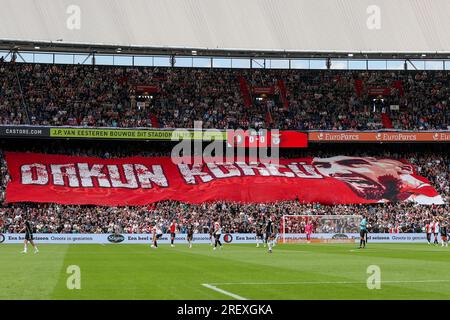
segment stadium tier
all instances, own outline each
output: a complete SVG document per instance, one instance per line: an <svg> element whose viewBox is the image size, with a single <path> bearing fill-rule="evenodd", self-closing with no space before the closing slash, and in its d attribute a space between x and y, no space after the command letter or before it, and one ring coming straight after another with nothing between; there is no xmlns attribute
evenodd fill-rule
<svg viewBox="0 0 450 320"><path fill-rule="evenodd" d="M194 121L203 121L203 128L272 128L302 130L365 130L388 129L423 130L449 130L450 78L448 71L369 71L237 69L217 69L64 65L0 62L0 123L62 126L129 127L194 128Z"/></svg>

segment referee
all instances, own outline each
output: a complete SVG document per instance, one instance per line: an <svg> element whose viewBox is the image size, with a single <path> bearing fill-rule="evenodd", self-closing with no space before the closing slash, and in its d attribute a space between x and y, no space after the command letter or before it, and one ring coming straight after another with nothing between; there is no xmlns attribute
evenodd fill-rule
<svg viewBox="0 0 450 320"><path fill-rule="evenodd" d="M367 220L365 216L363 214L363 218L360 223L360 244L359 249L367 247L366 246L368 229L367 228Z"/></svg>

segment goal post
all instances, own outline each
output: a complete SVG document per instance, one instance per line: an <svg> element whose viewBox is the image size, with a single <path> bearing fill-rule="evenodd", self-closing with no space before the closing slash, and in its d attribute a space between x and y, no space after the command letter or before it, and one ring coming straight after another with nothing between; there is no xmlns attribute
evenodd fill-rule
<svg viewBox="0 0 450 320"><path fill-rule="evenodd" d="M282 223L282 239L283 243L308 243L312 242L325 243L354 243L359 237L359 226L363 216L357 215L283 215L281 223Z"/></svg>

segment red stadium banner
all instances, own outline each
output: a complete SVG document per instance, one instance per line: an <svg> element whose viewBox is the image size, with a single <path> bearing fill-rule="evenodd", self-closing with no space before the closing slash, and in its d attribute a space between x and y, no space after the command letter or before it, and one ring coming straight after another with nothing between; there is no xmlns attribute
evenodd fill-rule
<svg viewBox="0 0 450 320"><path fill-rule="evenodd" d="M400 96L404 96L404 89L403 84L401 80L395 80L392 85L392 87L398 90Z"/></svg>
<svg viewBox="0 0 450 320"><path fill-rule="evenodd" d="M300 202L330 204L370 203L396 201L411 201L423 204L443 204L442 198L425 178L417 175L412 165L404 161L380 158L339 156L328 158L311 158L281 159L279 164L237 162L218 163L202 161L197 164L176 164L168 157L137 157L110 159L27 153L6 153L6 159L11 179L6 188L6 202L48 202L64 204L88 204L113 206L144 205L164 200L176 200L189 203L198 203L223 200L241 202L270 202L299 199Z"/></svg>
<svg viewBox="0 0 450 320"><path fill-rule="evenodd" d="M158 86L154 85L136 85L135 88L136 92L141 93L158 93L160 89L159 88Z"/></svg>
<svg viewBox="0 0 450 320"><path fill-rule="evenodd" d="M389 96L391 93L391 88L389 87L371 87L373 88L368 88L368 94L374 96L380 96L378 95L385 96Z"/></svg>
<svg viewBox="0 0 450 320"><path fill-rule="evenodd" d="M357 95L357 96L361 96L361 95L363 92L364 88L364 84L363 80L359 79L356 79L354 82L355 91Z"/></svg>
<svg viewBox="0 0 450 320"><path fill-rule="evenodd" d="M285 83L283 80L278 80L277 83L277 85L279 89L279 95L285 110L288 110L289 108L289 102L287 97L288 95Z"/></svg>
<svg viewBox="0 0 450 320"><path fill-rule="evenodd" d="M253 87L252 89L252 93L255 94L259 94L274 95L275 93L275 87L273 86L269 86L271 87Z"/></svg>

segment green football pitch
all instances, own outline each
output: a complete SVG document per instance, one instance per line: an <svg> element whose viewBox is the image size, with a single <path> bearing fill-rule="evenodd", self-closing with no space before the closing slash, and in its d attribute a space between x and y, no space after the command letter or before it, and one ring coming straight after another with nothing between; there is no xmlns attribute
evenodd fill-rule
<svg viewBox="0 0 450 320"><path fill-rule="evenodd" d="M185 244L179 243L173 248L168 245L162 245L156 250L147 245L41 245L39 254L33 254L31 246L28 254L21 254L22 245L0 244L0 299L230 299L450 299L450 249L424 244L369 244L367 248L360 250L353 244L278 244L271 255L263 247L257 248L253 245L225 245L222 250L213 251L209 245L196 245L190 250ZM67 273L68 266L79 266L80 289L68 289L67 283L73 283L77 273ZM367 281L373 287L378 274L374 275L369 271L380 269L380 288L368 289Z"/></svg>

